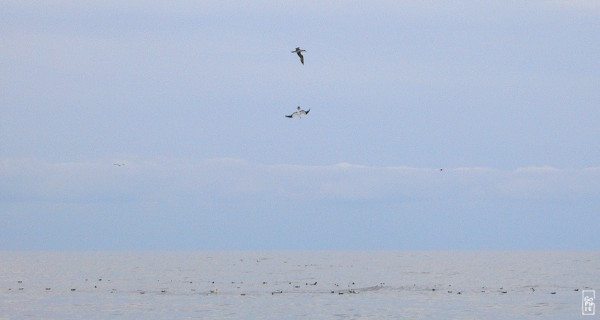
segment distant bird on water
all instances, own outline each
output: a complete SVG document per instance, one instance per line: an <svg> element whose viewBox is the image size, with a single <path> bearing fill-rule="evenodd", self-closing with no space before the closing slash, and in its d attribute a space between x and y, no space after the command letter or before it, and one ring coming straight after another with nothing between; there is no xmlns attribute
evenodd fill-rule
<svg viewBox="0 0 600 320"><path fill-rule="evenodd" d="M307 50L301 49L299 48L301 47L298 47L294 50L296 51L291 51L292 53L296 53L300 58L301 63L304 65L304 58L301 52L305 52Z"/></svg>
<svg viewBox="0 0 600 320"><path fill-rule="evenodd" d="M290 115L286 115L286 117L291 118L298 116L300 118L304 115L308 115L308 114L310 111L310 109L306 110L306 111L301 109L299 105L297 108L297 111L293 113Z"/></svg>

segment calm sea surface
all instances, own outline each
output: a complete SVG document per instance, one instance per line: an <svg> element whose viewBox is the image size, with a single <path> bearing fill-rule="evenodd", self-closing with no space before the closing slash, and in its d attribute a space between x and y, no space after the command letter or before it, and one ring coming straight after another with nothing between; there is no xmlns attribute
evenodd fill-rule
<svg viewBox="0 0 600 320"><path fill-rule="evenodd" d="M600 252L425 252L194 252L162 253L123 252L55 253L0 253L0 319L296 319L402 319L600 319L600 310L593 316L582 316L582 290L600 288Z"/></svg>

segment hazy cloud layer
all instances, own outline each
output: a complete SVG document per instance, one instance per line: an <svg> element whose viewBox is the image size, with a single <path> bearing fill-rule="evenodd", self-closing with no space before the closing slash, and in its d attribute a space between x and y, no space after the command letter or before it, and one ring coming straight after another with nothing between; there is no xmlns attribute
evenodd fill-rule
<svg viewBox="0 0 600 320"><path fill-rule="evenodd" d="M322 166L277 164L273 165L253 163L237 159L213 159L196 161L184 159L139 159L122 161L123 166L116 166L110 161L97 160L84 162L52 163L30 159L5 159L1 163L1 196L4 201L30 200L35 201L72 201L91 202L116 199L139 201L150 197L156 199L175 197L190 200L195 198L242 199L289 201L310 201L317 200L340 201L400 201L407 198L431 199L452 198L463 200L476 199L501 200L570 201L600 198L600 168L560 169L548 166L519 168L512 170L502 170L491 168L436 168L384 167L367 166L344 163Z"/></svg>
<svg viewBox="0 0 600 320"><path fill-rule="evenodd" d="M199 160L165 158L112 160L102 159L78 162L49 162L33 159L3 158L0 162L0 208L3 249L257 249L431 249L592 248L598 244L598 238L588 238L598 227L592 222L600 208L600 168L569 169L533 167L504 170L489 168L427 168L362 166L345 163L321 166L253 163L245 160L226 158Z"/></svg>

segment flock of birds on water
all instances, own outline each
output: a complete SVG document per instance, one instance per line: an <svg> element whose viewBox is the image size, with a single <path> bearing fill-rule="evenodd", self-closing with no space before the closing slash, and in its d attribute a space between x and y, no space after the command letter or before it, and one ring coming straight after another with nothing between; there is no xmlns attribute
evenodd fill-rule
<svg viewBox="0 0 600 320"><path fill-rule="evenodd" d="M453 290L452 285L448 285L445 289L435 286L432 288L419 288L416 284L412 286L394 287L389 287L384 283L380 283L374 286L368 287L358 287L356 283L352 282L345 285L336 283L332 285L336 288L331 288L326 290L308 291L302 291L300 287L317 287L318 281L301 284L290 281L288 284L294 288L287 291L280 289L271 292L271 295L287 293L313 293L328 293L341 295L346 294L357 294L362 291L366 292L377 291L386 288L393 291L429 291L433 292L440 291L447 291L448 294L454 294L461 295L468 292L461 290ZM504 294L508 293L508 289L501 287L496 290L484 286L479 290L483 293L497 293ZM166 287L162 287L156 290L143 290L139 289L135 291L140 294L153 293L167 294L170 290ZM204 292L199 292L194 288L190 289L191 292L202 293L209 295L212 294L218 294L219 290L215 286L215 281L207 282L214 288ZM92 282L94 289L101 289L100 284L104 280L98 277L98 281ZM238 290L242 289L243 281L241 282L231 282L232 285L237 287ZM16 281L20 285L16 291L24 291L23 280ZM110 293L114 294L121 291L111 286ZM530 293L535 293L536 289L533 287L529 287ZM550 295L556 295L558 291L549 291ZM52 287L45 287L45 291L51 291ZM70 288L70 292L75 292L78 288ZM573 292L579 292L580 288L574 288ZM246 296L248 293L241 292L240 296ZM250 292L254 295L260 294L260 292ZM262 283L263 286L268 284L265 280ZM194 281L185 281L192 285ZM8 292L13 291L13 288L8 288ZM90 290L88 286L84 291ZM590 289L588 286L583 289ZM84 280L88 283L88 278ZM282 282L277 285L281 286ZM109 279L107 282L112 282Z"/></svg>

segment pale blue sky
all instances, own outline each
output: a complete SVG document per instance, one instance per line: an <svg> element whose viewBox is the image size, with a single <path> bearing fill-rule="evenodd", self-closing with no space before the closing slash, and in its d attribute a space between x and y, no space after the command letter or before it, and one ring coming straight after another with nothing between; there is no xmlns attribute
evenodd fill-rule
<svg viewBox="0 0 600 320"><path fill-rule="evenodd" d="M600 135L600 4L596 1L432 1L308 1L294 4L275 2L179 1L175 2L119 1L3 1L0 5L0 213L0 250L143 250L396 249L597 249L600 245L600 149L597 142ZM284 118L299 105L312 111L302 120ZM304 67L292 50L298 46L306 49Z"/></svg>

